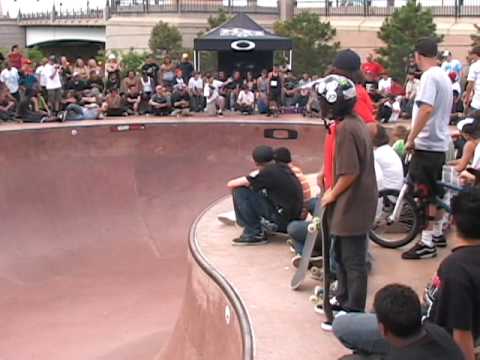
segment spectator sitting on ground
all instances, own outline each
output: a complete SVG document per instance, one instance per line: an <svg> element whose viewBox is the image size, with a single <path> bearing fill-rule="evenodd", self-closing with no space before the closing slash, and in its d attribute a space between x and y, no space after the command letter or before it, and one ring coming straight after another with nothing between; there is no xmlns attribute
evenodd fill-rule
<svg viewBox="0 0 480 360"><path fill-rule="evenodd" d="M223 82L215 79L211 74L206 74L206 83L204 89L204 96L206 100L206 109L208 114L213 115L218 114L216 115L222 116L225 105L225 98L219 94L219 90L222 86Z"/></svg>
<svg viewBox="0 0 480 360"><path fill-rule="evenodd" d="M142 91L140 79L137 77L135 71L130 70L132 71L129 71L127 76L122 82L121 89L121 93L126 94L129 92L127 91L133 87L134 87L136 93L140 93Z"/></svg>
<svg viewBox="0 0 480 360"><path fill-rule="evenodd" d="M62 100L62 105L61 107L63 111L69 104L76 104L80 102L80 100L79 93L73 90L68 90L66 93L66 94Z"/></svg>
<svg viewBox="0 0 480 360"><path fill-rule="evenodd" d="M401 159L403 161L405 157L406 153L406 141L408 137L409 132L407 128L403 125L397 125L393 128L392 135L392 139L393 143L392 147L393 149Z"/></svg>
<svg viewBox="0 0 480 360"><path fill-rule="evenodd" d="M404 174L402 161L398 155L389 144L390 140L386 130L383 126L378 125L377 134L373 137L374 155L374 159L381 171L383 176L383 187L386 189L391 189L400 190L403 185Z"/></svg>
<svg viewBox="0 0 480 360"><path fill-rule="evenodd" d="M460 159L450 161L448 165L452 165L457 173L461 173L463 171L470 165L475 168L480 168L480 114L476 113L473 117L469 117L460 121L457 125L459 132L466 142L463 147L462 156Z"/></svg>
<svg viewBox="0 0 480 360"><path fill-rule="evenodd" d="M454 244L454 251L442 261L433 280L424 295L426 314L424 325L428 327L429 322L440 326L449 333L455 343L462 351L463 355L455 355L449 339L442 336L441 341L437 341L436 357L431 357L431 359L458 359L475 360L474 350L475 342L480 336L480 304L478 300L480 296L480 216L480 189L474 188L459 193L452 199L451 206L453 221L455 225ZM374 314L348 314L336 318L333 327L335 335L345 346L357 352L372 354L387 355L390 351L390 345L383 339ZM424 355L415 353L396 357L392 359L430 359ZM392 319L406 319L398 314ZM383 323L381 317L378 322Z"/></svg>
<svg viewBox="0 0 480 360"><path fill-rule="evenodd" d="M11 95L8 89L5 85L0 82L0 121L10 121L14 120L15 116L15 111L16 103L15 99Z"/></svg>
<svg viewBox="0 0 480 360"><path fill-rule="evenodd" d="M35 96L35 90L27 89L18 106L17 113L18 117L24 122L42 123L51 120L56 120L54 119L49 119L49 114L44 111L39 111L37 107L36 108L36 103L32 100Z"/></svg>
<svg viewBox="0 0 480 360"><path fill-rule="evenodd" d="M187 113L190 107L190 98L185 84L175 85L171 97L171 102L173 106L174 110L173 115L183 114Z"/></svg>
<svg viewBox="0 0 480 360"><path fill-rule="evenodd" d="M127 110L124 104L124 100L116 88L112 88L105 98L105 100L102 106L101 111L108 116L124 116L128 115Z"/></svg>
<svg viewBox="0 0 480 360"><path fill-rule="evenodd" d="M253 159L258 169L249 175L228 181L227 187L232 191L236 220L238 224L244 228L243 232L240 237L233 240L233 245L258 245L267 243L266 231L276 231L285 232L289 222L300 218L303 205L303 190L299 181L288 165L279 163L272 163L273 157L273 148L263 145L255 148L252 154Z"/></svg>
<svg viewBox="0 0 480 360"><path fill-rule="evenodd" d="M161 116L165 116L171 114L172 108L170 100L163 85L156 85L156 92L151 98L149 102L150 108L151 106L151 111L153 115Z"/></svg>
<svg viewBox="0 0 480 360"><path fill-rule="evenodd" d="M399 119L401 111L401 106L400 102L401 97L397 97L393 95L388 95L379 105L379 110L377 115L378 119L381 123L390 123L397 122Z"/></svg>
<svg viewBox="0 0 480 360"><path fill-rule="evenodd" d="M127 111L131 114L138 115L139 111L139 108L141 100L141 96L139 92L138 91L137 87L133 86L129 88L128 88L125 101L126 101Z"/></svg>
<svg viewBox="0 0 480 360"><path fill-rule="evenodd" d="M386 72L381 73L381 77L378 82L378 92L382 97L386 97L390 95L391 93L392 84L392 80Z"/></svg>
<svg viewBox="0 0 480 360"><path fill-rule="evenodd" d="M203 80L199 72L194 72L193 75L188 82L188 90L190 95L191 107L192 111L199 112L203 111L204 107L204 85Z"/></svg>
<svg viewBox="0 0 480 360"><path fill-rule="evenodd" d="M241 113L242 114L246 115L250 115L254 112L255 102L254 93L249 89L247 85L243 85L237 99L237 108Z"/></svg>

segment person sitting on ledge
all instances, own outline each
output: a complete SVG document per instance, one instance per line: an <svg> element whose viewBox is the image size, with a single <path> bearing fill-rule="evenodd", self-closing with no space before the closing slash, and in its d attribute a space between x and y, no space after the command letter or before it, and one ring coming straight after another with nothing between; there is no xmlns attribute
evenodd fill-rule
<svg viewBox="0 0 480 360"><path fill-rule="evenodd" d="M258 170L254 171L250 175L231 180L226 185L232 190L233 202L237 223L244 228L242 235L233 240L233 245L258 245L267 243L266 231L275 231L286 232L286 228L289 222L300 218L303 206L303 190L299 181L287 164L281 163L273 163L273 150L270 146L262 145L256 147L253 151L252 156Z"/></svg>
<svg viewBox="0 0 480 360"><path fill-rule="evenodd" d="M242 88L237 98L237 108L240 112L241 114L250 115L254 112L255 100L254 93L249 89L247 85L242 85Z"/></svg>
<svg viewBox="0 0 480 360"><path fill-rule="evenodd" d="M156 91L154 95L150 98L149 104L151 108L151 114L159 116L165 116L170 114L172 110L171 102L167 94L164 86L158 85L156 87Z"/></svg>

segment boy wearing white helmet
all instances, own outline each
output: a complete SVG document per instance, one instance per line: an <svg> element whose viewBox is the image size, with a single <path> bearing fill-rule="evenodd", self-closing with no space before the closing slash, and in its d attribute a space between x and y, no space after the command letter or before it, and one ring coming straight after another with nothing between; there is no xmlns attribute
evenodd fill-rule
<svg viewBox="0 0 480 360"><path fill-rule="evenodd" d="M332 245L337 266L336 271L338 286L333 308L353 312L361 312L365 310L365 306L367 291L367 266L366 262L367 242L367 234L374 220L377 203L377 187L374 166L373 148L368 129L364 122L353 113L356 102L356 93L355 84L345 77L337 75L329 75L317 84L316 88L319 98L322 117L326 123L328 128L330 123L335 123L335 154L332 165L333 173L333 184L330 188L326 188L321 200L323 206L328 206L328 210L330 233L334 239ZM333 161L329 157L324 161Z"/></svg>

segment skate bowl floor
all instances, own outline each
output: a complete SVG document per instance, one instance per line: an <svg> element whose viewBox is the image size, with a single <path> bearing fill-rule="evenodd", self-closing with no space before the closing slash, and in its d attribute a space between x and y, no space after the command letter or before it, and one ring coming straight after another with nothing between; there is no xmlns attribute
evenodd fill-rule
<svg viewBox="0 0 480 360"><path fill-rule="evenodd" d="M209 263L193 240L191 225L203 210L215 200L229 193L225 185L229 178L243 175L252 169L251 150L256 145L288 146L294 155L294 160L308 172L316 172L320 168L324 128L313 123L256 120L200 121L155 121L146 119L118 120L48 125L10 125L0 127L0 222L0 311L2 322L0 330L0 360L49 359L241 359L253 358L254 339L247 309L236 289ZM296 140L264 139L265 128L285 128L297 131L299 136ZM239 270L250 265L237 263Z"/></svg>

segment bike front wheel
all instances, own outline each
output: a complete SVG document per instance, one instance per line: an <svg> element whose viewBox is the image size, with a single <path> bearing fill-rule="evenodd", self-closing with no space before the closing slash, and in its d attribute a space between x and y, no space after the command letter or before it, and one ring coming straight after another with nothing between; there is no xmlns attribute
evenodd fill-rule
<svg viewBox="0 0 480 360"><path fill-rule="evenodd" d="M400 214L397 221L391 221L391 217L399 196L399 191L391 189L384 189L379 192L376 217L375 221L369 233L370 240L383 247L390 248L397 248L406 245L416 237L420 230L420 217L417 211L417 207L414 199L407 194L404 198L401 205Z"/></svg>

